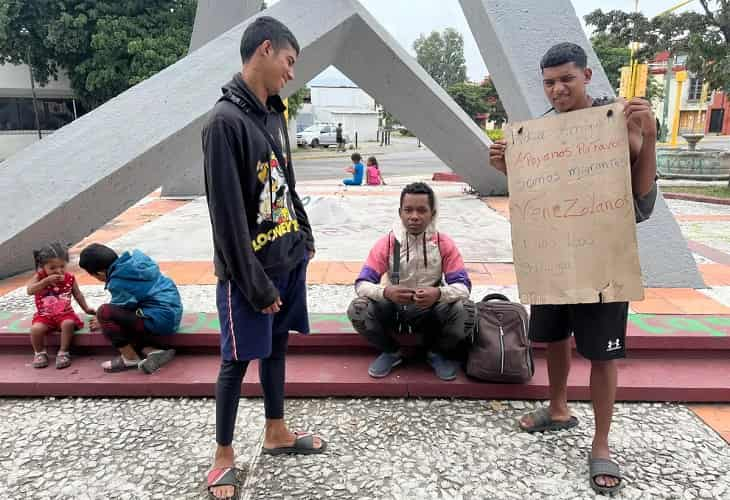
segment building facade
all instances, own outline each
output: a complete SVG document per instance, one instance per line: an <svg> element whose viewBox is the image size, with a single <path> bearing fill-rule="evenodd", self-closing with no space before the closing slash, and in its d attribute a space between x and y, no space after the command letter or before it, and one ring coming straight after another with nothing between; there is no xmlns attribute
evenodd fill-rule
<svg viewBox="0 0 730 500"><path fill-rule="evenodd" d="M359 142L377 141L378 135L378 129L380 112L374 99L363 90L343 75L330 71L325 71L309 83L311 106L304 106L299 115L300 125L304 123L324 122L329 123L342 123L344 130L353 142L356 134ZM306 116L301 116L303 111Z"/></svg>
<svg viewBox="0 0 730 500"><path fill-rule="evenodd" d="M697 133L730 135L730 98L725 92L707 92L703 101L703 79L690 73L682 84L679 111L679 133ZM670 130L675 114L675 104L679 86L676 77L677 72L686 70L686 56L680 55L670 56L669 52L661 52L649 65L650 73L663 90L670 65L671 56L671 68L666 125L663 121L665 103L663 97L653 101L655 114L663 124Z"/></svg>
<svg viewBox="0 0 730 500"><path fill-rule="evenodd" d="M0 64L0 161L38 140L38 127L43 135L48 135L83 114L84 110L75 98L68 79L66 75L59 75L58 80L51 80L46 86L40 86L36 81L36 108L34 110L28 65ZM38 115L38 126L36 126L36 110Z"/></svg>

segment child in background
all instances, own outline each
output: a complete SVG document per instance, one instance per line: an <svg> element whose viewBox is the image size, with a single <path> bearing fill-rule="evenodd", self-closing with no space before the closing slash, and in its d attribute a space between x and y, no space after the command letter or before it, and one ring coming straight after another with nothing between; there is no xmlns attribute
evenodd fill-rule
<svg viewBox="0 0 730 500"><path fill-rule="evenodd" d="M49 332L61 330L60 346L56 358L56 369L62 369L72 365L69 349L72 342L74 332L85 325L74 311L71 303L73 297L87 314L94 315L96 311L89 307L77 283L73 274L65 272L69 260L68 251L62 244L55 242L33 252L35 261L36 271L27 286L27 294L35 296L36 312L32 320L31 341L34 351L32 366L36 368L44 368L48 366L49 360L45 345L45 337Z"/></svg>
<svg viewBox="0 0 730 500"><path fill-rule="evenodd" d="M367 161L367 165L366 169L367 175L367 185L385 185L385 183L380 172L379 166L377 160L374 156L370 156Z"/></svg>
<svg viewBox="0 0 730 500"><path fill-rule="evenodd" d="M352 178L343 180L343 184L348 186L357 185L362 185L365 175L365 168L361 161L361 155L358 153L354 153L350 156L354 166L345 169L345 171L352 174L354 176Z"/></svg>
<svg viewBox="0 0 730 500"><path fill-rule="evenodd" d="M161 274L158 265L149 257L138 250L126 252L119 256L110 248L100 244L91 244L81 252L79 265L92 276L106 284L106 289L111 293L111 303L100 306L91 324L94 329L99 328L121 355L101 365L105 372L119 372L137 368L149 374L154 372L173 358L176 352L172 349L162 349L157 341L161 337L176 333L182 317L182 303L177 287L171 279Z"/></svg>

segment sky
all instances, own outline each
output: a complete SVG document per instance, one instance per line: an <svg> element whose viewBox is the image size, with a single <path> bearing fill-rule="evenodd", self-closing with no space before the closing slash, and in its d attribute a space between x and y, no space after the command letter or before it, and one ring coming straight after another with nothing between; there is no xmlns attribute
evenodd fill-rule
<svg viewBox="0 0 730 500"><path fill-rule="evenodd" d="M463 34L468 79L479 82L487 75L487 70L460 6L459 0L360 0L361 4L387 29L408 52L415 56L412 45L421 33L427 34L434 30L440 31L451 26ZM634 11L635 0L572 0L577 15L581 18L596 9L600 8L605 11L616 9L626 11ZM653 16L679 3L679 0L639 0L639 10L649 17ZM331 68L315 80L334 78L340 73ZM695 1L675 12L701 9L699 2ZM269 1L269 6L279 0ZM510 0L517 2L521 0Z"/></svg>

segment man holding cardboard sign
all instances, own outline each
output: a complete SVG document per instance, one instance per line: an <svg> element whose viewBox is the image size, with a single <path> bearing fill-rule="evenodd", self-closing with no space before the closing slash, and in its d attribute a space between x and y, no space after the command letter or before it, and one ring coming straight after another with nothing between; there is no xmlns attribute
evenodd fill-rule
<svg viewBox="0 0 730 500"><path fill-rule="evenodd" d="M522 417L519 426L528 433L572 428L578 423L567 406L567 382L571 357L570 334L574 335L578 352L592 363L590 383L595 419L595 432L589 461L591 486L595 491L612 492L623 486L619 467L610 457L608 439L617 384L616 359L623 358L629 300L637 300L643 296L633 220L640 223L651 215L656 197L655 120L649 103L642 99L614 103L611 98L593 99L585 91L592 74L583 48L571 43L561 43L548 50L541 62L544 90L557 116L509 126L506 140L495 142L490 148L490 161L494 167L510 175L510 202L516 270L522 299L531 304L530 339L546 343L551 405Z"/></svg>

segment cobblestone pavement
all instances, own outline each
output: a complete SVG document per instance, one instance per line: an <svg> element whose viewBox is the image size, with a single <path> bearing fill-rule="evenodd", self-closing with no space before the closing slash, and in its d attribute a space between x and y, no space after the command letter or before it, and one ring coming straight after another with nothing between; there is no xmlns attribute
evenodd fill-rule
<svg viewBox="0 0 730 500"><path fill-rule="evenodd" d="M318 431L328 440L329 448L323 456L283 457L260 456L262 404L258 398L241 400L235 445L246 499L478 499L595 498L587 479L587 457L592 431L592 412L586 403L573 406L581 424L575 429L554 434L530 435L516 429L516 419L536 403L462 400L342 399L289 400L288 413L293 428ZM205 499L203 479L213 452L214 402L208 399L50 399L0 399L0 489L3 499ZM611 445L628 481L619 498L669 499L730 498L730 447L684 406L668 404L619 404L616 413Z"/></svg>

